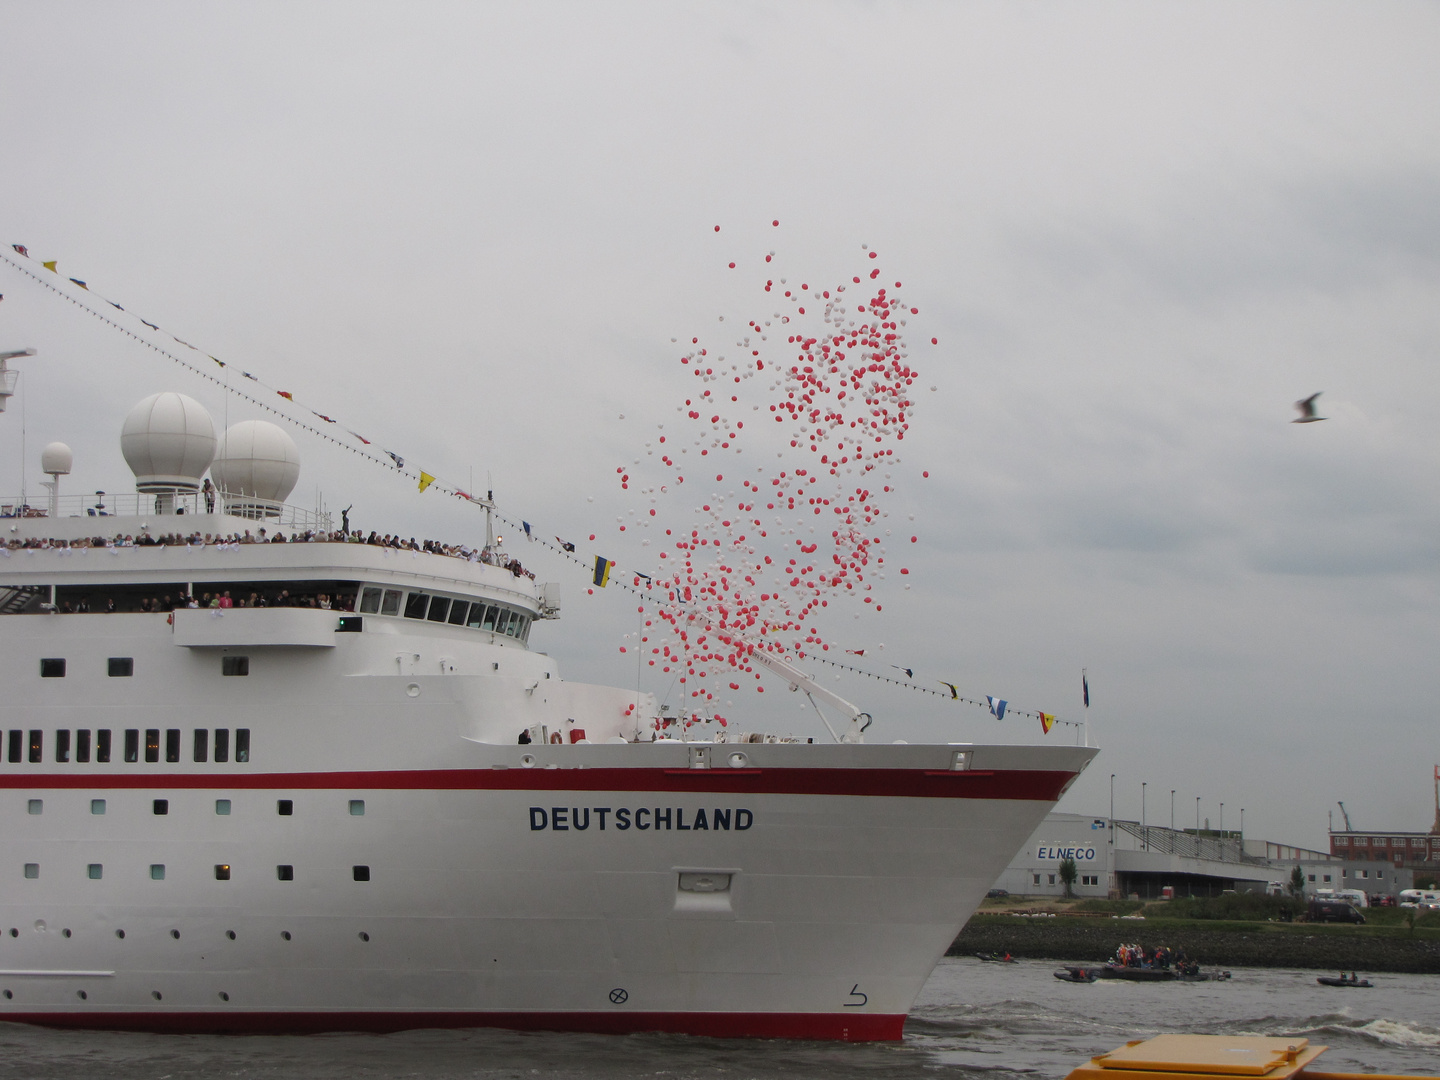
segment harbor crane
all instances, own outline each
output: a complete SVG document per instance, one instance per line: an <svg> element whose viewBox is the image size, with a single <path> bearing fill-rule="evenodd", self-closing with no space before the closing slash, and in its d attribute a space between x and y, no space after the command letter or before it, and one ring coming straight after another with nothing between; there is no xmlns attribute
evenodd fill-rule
<svg viewBox="0 0 1440 1080"><path fill-rule="evenodd" d="M1352 833L1353 829L1348 814L1344 806L1343 801L1338 801L1338 805L1342 814L1345 825L1345 830Z"/></svg>

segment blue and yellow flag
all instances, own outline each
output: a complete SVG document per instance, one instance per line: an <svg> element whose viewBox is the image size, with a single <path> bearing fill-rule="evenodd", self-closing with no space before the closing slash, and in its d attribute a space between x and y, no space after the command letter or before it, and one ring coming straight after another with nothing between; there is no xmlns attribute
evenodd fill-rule
<svg viewBox="0 0 1440 1080"><path fill-rule="evenodd" d="M593 580L596 587L606 587L611 569L616 565L613 560L609 560L601 556L596 556Z"/></svg>

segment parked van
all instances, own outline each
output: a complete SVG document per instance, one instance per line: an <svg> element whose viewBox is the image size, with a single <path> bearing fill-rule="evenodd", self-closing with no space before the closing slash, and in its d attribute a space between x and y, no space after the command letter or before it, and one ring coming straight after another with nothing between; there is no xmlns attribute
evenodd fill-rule
<svg viewBox="0 0 1440 1080"><path fill-rule="evenodd" d="M1330 899L1319 898L1310 900L1307 906L1307 921L1315 922L1357 923L1362 924L1366 922L1365 916L1346 899Z"/></svg>
<svg viewBox="0 0 1440 1080"><path fill-rule="evenodd" d="M1370 906L1367 895L1363 890L1355 889L1339 889L1327 892L1322 890L1321 895L1327 899L1331 897L1353 904L1355 907L1362 908Z"/></svg>

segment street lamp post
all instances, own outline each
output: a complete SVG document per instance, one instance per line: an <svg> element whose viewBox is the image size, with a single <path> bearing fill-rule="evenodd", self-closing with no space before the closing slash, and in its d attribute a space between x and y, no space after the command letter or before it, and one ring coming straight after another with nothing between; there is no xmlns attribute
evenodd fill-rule
<svg viewBox="0 0 1440 1080"><path fill-rule="evenodd" d="M1219 807L1218 831L1223 842L1225 835L1223 827L1223 811L1224 803L1220 801Z"/></svg>
<svg viewBox="0 0 1440 1080"><path fill-rule="evenodd" d="M1196 796L1196 826L1197 848L1197 854L1198 852L1198 844L1200 833L1200 806L1201 796Z"/></svg>
<svg viewBox="0 0 1440 1080"><path fill-rule="evenodd" d="M1170 817L1170 827L1172 834L1175 829L1175 796L1176 792L1173 788L1170 793L1171 796L1170 805L1171 812ZM1172 846L1173 844L1173 836L1172 838Z"/></svg>
<svg viewBox="0 0 1440 1080"><path fill-rule="evenodd" d="M1110 827L1109 829L1111 842L1113 845L1114 835L1114 789L1116 774L1111 774L1110 779Z"/></svg>
<svg viewBox="0 0 1440 1080"><path fill-rule="evenodd" d="M1142 846L1148 851L1148 832L1146 826L1145 795L1147 783L1142 781Z"/></svg>

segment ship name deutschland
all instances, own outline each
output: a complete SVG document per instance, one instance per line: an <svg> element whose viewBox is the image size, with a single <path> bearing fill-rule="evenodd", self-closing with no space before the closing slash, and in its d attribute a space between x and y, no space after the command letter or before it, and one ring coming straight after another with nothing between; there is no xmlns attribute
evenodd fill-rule
<svg viewBox="0 0 1440 1080"><path fill-rule="evenodd" d="M578 808L556 807L533 807L529 808L531 830L582 831L589 829L593 823L603 832L608 825L621 832L633 828L639 830L730 831L745 831L753 826L753 812L748 809L713 809L708 812L703 808L696 810L687 823L685 808L637 808L584 807Z"/></svg>

